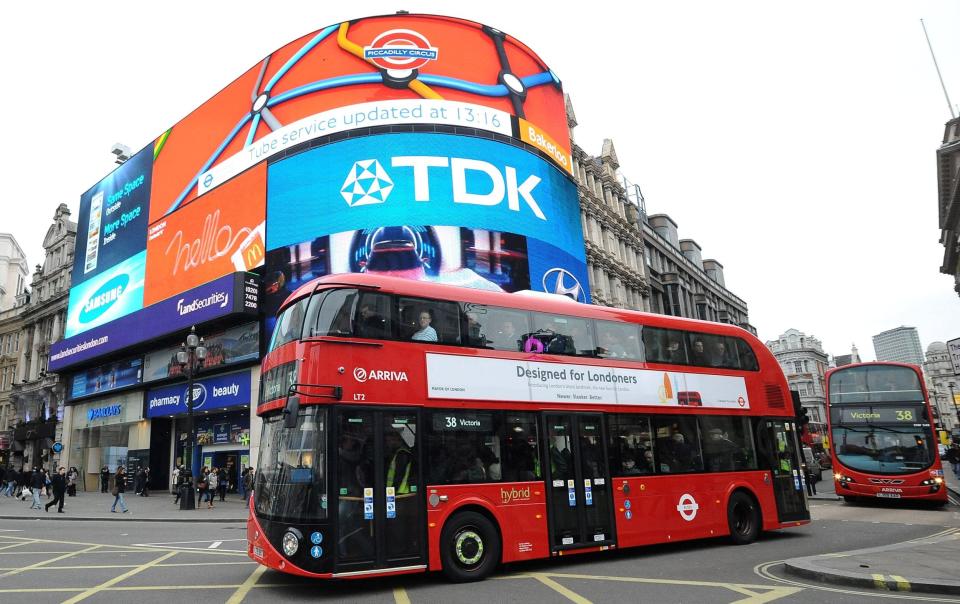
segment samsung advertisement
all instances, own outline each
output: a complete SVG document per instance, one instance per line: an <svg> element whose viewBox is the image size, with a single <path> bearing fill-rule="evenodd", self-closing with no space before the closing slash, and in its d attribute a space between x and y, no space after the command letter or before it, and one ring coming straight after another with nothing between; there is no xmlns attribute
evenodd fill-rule
<svg viewBox="0 0 960 604"><path fill-rule="evenodd" d="M153 160L153 145L149 145L129 159L105 178L81 196L72 279L72 285L76 286L108 270L131 257L145 250Z"/></svg>

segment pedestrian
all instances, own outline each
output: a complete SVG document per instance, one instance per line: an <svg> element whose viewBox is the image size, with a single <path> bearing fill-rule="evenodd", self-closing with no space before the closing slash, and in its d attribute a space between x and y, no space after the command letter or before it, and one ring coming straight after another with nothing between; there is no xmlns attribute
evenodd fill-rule
<svg viewBox="0 0 960 604"><path fill-rule="evenodd" d="M52 496L52 491L51 487L52 483L51 477L49 472L46 468L42 468L43 479L44 483L44 493L49 500Z"/></svg>
<svg viewBox="0 0 960 604"><path fill-rule="evenodd" d="M949 462L956 477L960 478L960 444L953 442L945 455L945 459Z"/></svg>
<svg viewBox="0 0 960 604"><path fill-rule="evenodd" d="M224 502L227 491L228 485L228 476L227 472L225 468L220 468L217 476L218 478L218 489L220 498L220 502Z"/></svg>
<svg viewBox="0 0 960 604"><path fill-rule="evenodd" d="M145 473L142 467L138 466L134 478L134 483L135 495L141 496L144 487L145 477Z"/></svg>
<svg viewBox="0 0 960 604"><path fill-rule="evenodd" d="M207 478L208 470L206 466L203 466L197 478L198 482L197 483L197 508L199 509L200 505L203 501L207 493L208 485Z"/></svg>
<svg viewBox="0 0 960 604"><path fill-rule="evenodd" d="M101 493L107 493L109 489L110 475L109 471L108 466L104 465L100 471Z"/></svg>
<svg viewBox="0 0 960 604"><path fill-rule="evenodd" d="M216 467L213 467L207 476L207 485L208 483L207 493L208 509L213 509L213 504L214 496L217 491L219 483L218 471Z"/></svg>
<svg viewBox="0 0 960 604"><path fill-rule="evenodd" d="M181 466L176 473L177 479L175 486L175 492L176 496L174 500L174 505L178 504L181 498L182 494L187 494L193 488L192 479L192 473L185 466Z"/></svg>
<svg viewBox="0 0 960 604"><path fill-rule="evenodd" d="M119 503L122 513L127 513L128 511L123 495L126 487L126 475L123 466L118 466L114 478L114 486L112 492L115 498L110 512L116 512L116 507Z"/></svg>
<svg viewBox="0 0 960 604"><path fill-rule="evenodd" d="M45 487L44 476L39 467L35 467L33 472L30 477L30 484L33 500L31 507L31 509L41 509L41 505L40 498L42 489Z"/></svg>
<svg viewBox="0 0 960 604"><path fill-rule="evenodd" d="M3 468L3 482L0 486L0 492L6 497L13 497L13 488L17 485L16 476L13 471L13 466L8 465L6 468Z"/></svg>
<svg viewBox="0 0 960 604"><path fill-rule="evenodd" d="M179 466L175 466L172 473L171 488L171 492L179 497L179 489L180 483L179 478L181 469Z"/></svg>
<svg viewBox="0 0 960 604"><path fill-rule="evenodd" d="M821 473L821 469L817 460L812 455L810 461L805 466L807 489L808 496L812 496L817 494L816 485L816 481L819 480Z"/></svg>
<svg viewBox="0 0 960 604"><path fill-rule="evenodd" d="M78 470L72 466L66 475L67 479L67 495L72 497L76 497L76 485L79 474Z"/></svg>
<svg viewBox="0 0 960 604"><path fill-rule="evenodd" d="M54 497L51 501L47 503L44 509L48 511L51 506L58 504L58 513L63 513L64 497L67 487L67 481L66 470L64 467L60 467L57 473L51 479L51 487Z"/></svg>
<svg viewBox="0 0 960 604"><path fill-rule="evenodd" d="M243 494L243 498L244 502L247 502L252 493L254 473L252 468L245 468L242 480L243 487L244 491Z"/></svg>

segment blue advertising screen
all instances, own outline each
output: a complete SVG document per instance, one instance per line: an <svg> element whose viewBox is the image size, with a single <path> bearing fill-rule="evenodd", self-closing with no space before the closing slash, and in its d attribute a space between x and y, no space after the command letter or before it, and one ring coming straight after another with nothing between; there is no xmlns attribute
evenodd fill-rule
<svg viewBox="0 0 960 604"><path fill-rule="evenodd" d="M72 279L72 285L76 286L108 270L144 250L146 245L153 162L153 146L152 143L136 154L81 196Z"/></svg>
<svg viewBox="0 0 960 604"><path fill-rule="evenodd" d="M194 411L210 411L247 404L251 404L251 373L247 371L217 376L194 381L192 402ZM147 396L147 418L175 415L187 412L187 385L182 383L180 384L148 391Z"/></svg>
<svg viewBox="0 0 960 604"><path fill-rule="evenodd" d="M146 249L106 271L70 289L65 334L67 338L122 317L141 309L143 305L143 292L146 263Z"/></svg>
<svg viewBox="0 0 960 604"><path fill-rule="evenodd" d="M74 399L94 394L106 392L141 383L143 372L143 361L141 356L121 361L110 363L91 369L74 374L71 379L69 393L70 398Z"/></svg>
<svg viewBox="0 0 960 604"><path fill-rule="evenodd" d="M263 271L265 312L269 318L296 287L321 275L355 272L375 273L497 291L535 290L566 294L582 302L590 302L578 194L574 184L550 163L523 148L487 139L431 133L380 134L345 140L305 151L270 165L268 175L267 213L267 257Z"/></svg>

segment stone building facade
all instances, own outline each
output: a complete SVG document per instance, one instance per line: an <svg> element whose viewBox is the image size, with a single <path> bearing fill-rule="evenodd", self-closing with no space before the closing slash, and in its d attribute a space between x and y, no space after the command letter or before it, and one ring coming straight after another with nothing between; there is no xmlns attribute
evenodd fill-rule
<svg viewBox="0 0 960 604"><path fill-rule="evenodd" d="M946 123L942 145L937 151L939 225L941 232L940 242L944 247L944 254L940 272L953 276L955 282L954 289L960 295L960 118L954 118Z"/></svg>
<svg viewBox="0 0 960 604"><path fill-rule="evenodd" d="M591 156L574 141L572 147L574 176L578 186L590 288L594 304L735 324L757 334L749 322L747 303L726 289L722 265L716 260L702 260L700 247L691 239L679 240L675 221L665 214L648 216L640 189L621 177L619 161L612 140L605 139L599 156ZM572 104L567 96L567 111L572 141L577 123Z"/></svg>
<svg viewBox="0 0 960 604"><path fill-rule="evenodd" d="M827 423L825 374L829 366L828 356L824 351L821 343L816 337L807 335L795 329L789 329L776 340L765 342L780 364L791 389L799 392L802 405L808 410L808 415L812 422Z"/></svg>
<svg viewBox="0 0 960 604"><path fill-rule="evenodd" d="M954 373L952 364L946 343L935 341L930 344L926 351L926 358L923 364L923 370L930 400L933 404L939 417L938 426L943 430L960 433L960 420L958 420L958 402L955 397L960 397L960 377Z"/></svg>
<svg viewBox="0 0 960 604"><path fill-rule="evenodd" d="M77 224L70 220L70 212L66 204L60 204L44 239L45 259L43 265L37 265L30 286L31 294L20 315L21 333L17 377L10 396L13 407L13 449L12 462L17 466L49 465L53 460L49 459L50 446L60 438L65 396L65 386L58 375L47 372L50 345L63 338L72 268Z"/></svg>

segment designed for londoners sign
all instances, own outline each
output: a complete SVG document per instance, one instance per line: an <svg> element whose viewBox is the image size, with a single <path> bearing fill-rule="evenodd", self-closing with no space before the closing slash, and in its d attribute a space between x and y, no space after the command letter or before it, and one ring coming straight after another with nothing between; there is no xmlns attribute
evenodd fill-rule
<svg viewBox="0 0 960 604"><path fill-rule="evenodd" d="M192 409L204 411L237 406L251 403L251 375L249 371L217 376L193 382ZM148 391L146 418L169 416L187 412L187 385L181 384Z"/></svg>
<svg viewBox="0 0 960 604"><path fill-rule="evenodd" d="M682 406L736 409L750 409L745 380L739 377L554 363L477 358L443 354L427 354L428 395L432 398L560 403Z"/></svg>
<svg viewBox="0 0 960 604"><path fill-rule="evenodd" d="M139 311L52 345L49 367L53 371L59 371L74 364L112 352L231 314L242 313L257 313L259 305L257 295L246 293L255 289L256 276L246 273L233 273L148 307Z"/></svg>

